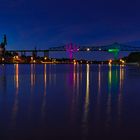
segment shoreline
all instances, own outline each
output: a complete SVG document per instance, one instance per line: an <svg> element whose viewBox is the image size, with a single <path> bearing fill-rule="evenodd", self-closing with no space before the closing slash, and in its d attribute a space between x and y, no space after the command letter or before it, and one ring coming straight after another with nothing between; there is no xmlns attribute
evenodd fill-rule
<svg viewBox="0 0 140 140"><path fill-rule="evenodd" d="M23 64L27 65L25 64L31 64L44 65L44 64L51 65L61 65L65 64L70 65L87 65L85 64L94 65L105 65L118 66L140 66L140 64L136 62L137 63L127 63L123 64L123 65L118 63L116 64L100 63L75 63L77 64L73 63L54 63L50 62L52 63L0 63L0 65L12 64L16 65L14 64L18 64L25 65Z"/></svg>

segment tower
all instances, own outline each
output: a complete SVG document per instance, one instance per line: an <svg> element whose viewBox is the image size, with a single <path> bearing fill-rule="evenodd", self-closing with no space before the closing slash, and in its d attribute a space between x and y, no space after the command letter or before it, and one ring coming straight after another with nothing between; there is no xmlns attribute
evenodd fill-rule
<svg viewBox="0 0 140 140"><path fill-rule="evenodd" d="M7 44L7 38L5 34L4 35L3 40L0 45L0 57L3 57L5 54L6 48L5 47Z"/></svg>
<svg viewBox="0 0 140 140"><path fill-rule="evenodd" d="M112 49L109 49L108 52L113 53L114 57L114 60L117 60L118 58L119 52L120 50L116 48Z"/></svg>
<svg viewBox="0 0 140 140"><path fill-rule="evenodd" d="M113 43L115 44L112 44L110 48L109 47L108 52L113 53L114 57L114 60L117 60L118 58L118 57L120 50L120 45L117 43Z"/></svg>
<svg viewBox="0 0 140 140"><path fill-rule="evenodd" d="M67 53L69 54L69 59L72 60L73 58L73 53L77 52L79 50L77 46L77 45L74 44L74 46L71 42L70 44L67 44L65 48Z"/></svg>

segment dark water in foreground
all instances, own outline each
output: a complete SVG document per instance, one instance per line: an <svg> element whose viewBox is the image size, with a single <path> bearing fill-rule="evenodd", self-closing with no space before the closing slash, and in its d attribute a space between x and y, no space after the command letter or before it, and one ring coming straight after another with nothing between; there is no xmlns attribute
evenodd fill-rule
<svg viewBox="0 0 140 140"><path fill-rule="evenodd" d="M32 140L67 139L77 140L96 139L119 139L140 137L140 67L136 66L123 66L85 65L34 65L36 64L28 65L21 65L17 64L15 65L0 65L0 140Z"/></svg>

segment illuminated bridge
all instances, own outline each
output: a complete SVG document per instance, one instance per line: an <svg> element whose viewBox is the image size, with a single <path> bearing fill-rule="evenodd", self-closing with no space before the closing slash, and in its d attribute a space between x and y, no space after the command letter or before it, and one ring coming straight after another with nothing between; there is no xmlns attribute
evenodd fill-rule
<svg viewBox="0 0 140 140"><path fill-rule="evenodd" d="M26 55L26 53L32 53L32 55L36 55L37 57L37 53L41 52L44 53L44 56L48 56L49 58L49 52L59 52L64 51L69 52L69 56L72 57L72 54L80 51L105 51L111 53L113 53L115 61L118 57L118 53L121 51L130 52L140 52L140 47L136 47L128 45L121 44L117 43L114 43L110 45L100 46L77 46L71 43L72 44L69 44L65 46L58 47L54 47L47 49L42 50L38 49L30 50L7 50L7 52L14 53L21 53L22 55Z"/></svg>
<svg viewBox="0 0 140 140"><path fill-rule="evenodd" d="M87 47L88 49L89 47L90 51L102 51L100 50L104 51L108 51L110 49L116 49L116 48L120 50L121 51L140 51L140 47L136 47L128 45L121 44L117 43L114 43L110 45L100 46L79 46L79 51L87 51ZM66 47L64 46L60 46L62 47L55 47L49 48L49 51L66 51Z"/></svg>
<svg viewBox="0 0 140 140"><path fill-rule="evenodd" d="M115 61L118 57L118 53L121 51L130 52L140 52L140 47L136 47L128 45L121 44L117 43L114 43L110 45L100 46L82 46L78 47L77 45L77 47L73 46L73 48L71 45L70 49L71 47L70 53L81 51L105 51L111 53L115 54L114 55L114 57ZM49 51L67 51L67 50L66 46L60 46L62 47L57 47L49 48ZM77 49L77 51L72 51L76 49Z"/></svg>

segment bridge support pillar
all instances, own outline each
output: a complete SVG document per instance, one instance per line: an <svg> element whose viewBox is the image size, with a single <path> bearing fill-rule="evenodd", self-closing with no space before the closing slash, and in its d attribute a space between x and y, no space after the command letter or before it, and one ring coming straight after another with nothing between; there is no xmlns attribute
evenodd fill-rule
<svg viewBox="0 0 140 140"><path fill-rule="evenodd" d="M117 60L118 58L119 52L115 52L113 53L114 55L114 60Z"/></svg>
<svg viewBox="0 0 140 140"><path fill-rule="evenodd" d="M118 59L118 55L120 50L117 48L112 48L114 49L109 49L108 52L113 53L114 56L114 60L117 60Z"/></svg>
<svg viewBox="0 0 140 140"><path fill-rule="evenodd" d="M25 52L21 52L21 56L26 56L26 52L24 51Z"/></svg>
<svg viewBox="0 0 140 140"><path fill-rule="evenodd" d="M35 59L37 56L37 51L33 51L32 54L32 55Z"/></svg>
<svg viewBox="0 0 140 140"><path fill-rule="evenodd" d="M49 59L49 51L44 51L44 57L48 57Z"/></svg>

